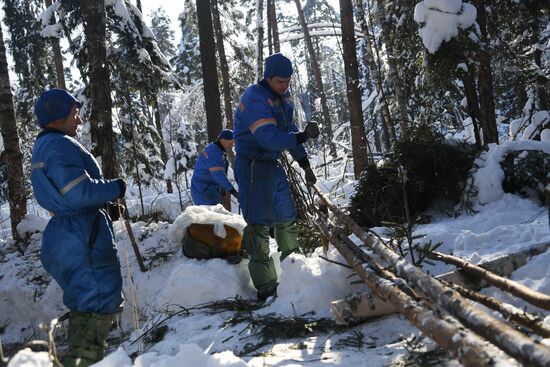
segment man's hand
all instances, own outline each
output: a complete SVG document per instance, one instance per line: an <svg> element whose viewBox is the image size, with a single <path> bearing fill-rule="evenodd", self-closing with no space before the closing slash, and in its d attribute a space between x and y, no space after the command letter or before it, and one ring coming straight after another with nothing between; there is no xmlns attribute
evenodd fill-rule
<svg viewBox="0 0 550 367"><path fill-rule="evenodd" d="M114 202L108 202L107 205L107 210L110 217L113 222L118 220L120 217L124 215L125 211L126 208L121 204Z"/></svg>
<svg viewBox="0 0 550 367"><path fill-rule="evenodd" d="M118 198L122 198L121 199L125 197L126 189L127 189L127 185L124 179L120 178L119 178L116 180L120 187L120 193Z"/></svg>
<svg viewBox="0 0 550 367"><path fill-rule="evenodd" d="M316 176L311 168L312 167L308 167L304 169L306 185L309 186L314 186L317 181L317 180Z"/></svg>
<svg viewBox="0 0 550 367"><path fill-rule="evenodd" d="M313 139L317 138L320 134L320 131L317 123L315 122L308 122L305 127L304 129L304 133L306 134L308 138L313 138Z"/></svg>

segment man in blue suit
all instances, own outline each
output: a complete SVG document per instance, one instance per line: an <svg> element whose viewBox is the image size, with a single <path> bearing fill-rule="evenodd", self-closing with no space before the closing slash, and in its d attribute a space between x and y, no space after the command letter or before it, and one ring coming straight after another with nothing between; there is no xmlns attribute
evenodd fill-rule
<svg viewBox="0 0 550 367"><path fill-rule="evenodd" d="M279 161L283 151L287 150L305 172L306 183L312 186L317 180L311 168L303 143L309 139L318 137L319 131L317 124L309 122L301 133L293 121L293 107L288 89L293 70L290 60L278 52L265 59L264 77L259 83L248 87L242 96L234 118L236 148L235 173L240 192L239 201L247 225L243 234L243 246L249 256L249 271L259 299L263 300L277 293L277 277L272 259L269 255L269 229L273 226L276 241L281 254L281 261L293 252L299 252L297 237L297 228L295 224L296 211L285 172Z"/></svg>
<svg viewBox="0 0 550 367"><path fill-rule="evenodd" d="M205 147L198 157L195 165L191 182L191 193L194 205L215 205L220 203L223 195L227 192L238 198L238 193L227 177L227 173L229 165L227 157L227 153L231 150L234 144L233 134L232 130L227 129L221 131L216 141L211 143Z"/></svg>
<svg viewBox="0 0 550 367"><path fill-rule="evenodd" d="M126 184L121 178L109 180L103 178L98 163L88 150L74 139L78 127L82 122L79 115L80 102L65 90L52 89L42 93L35 103L35 114L42 130L37 137L32 153L31 178L33 189L39 205L48 210L53 216L44 231L41 250L41 260L44 267L59 284L63 292L63 302L70 311L68 337L69 350L63 361L65 367L88 366L103 358L105 340L108 335L115 314L120 311L122 300L122 279L113 233L112 220L105 210L106 204L125 196Z"/></svg>

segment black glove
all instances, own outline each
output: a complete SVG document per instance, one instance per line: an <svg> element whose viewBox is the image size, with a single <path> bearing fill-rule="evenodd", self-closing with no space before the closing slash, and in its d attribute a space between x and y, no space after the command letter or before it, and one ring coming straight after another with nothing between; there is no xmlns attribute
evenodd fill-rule
<svg viewBox="0 0 550 367"><path fill-rule="evenodd" d="M124 198L127 186L126 181L121 178L119 178L115 181L119 184L120 188L120 193L118 197L119 198Z"/></svg>
<svg viewBox="0 0 550 367"><path fill-rule="evenodd" d="M304 129L304 133L306 134L308 138L313 138L313 139L317 138L320 134L320 131L317 123L315 122L308 122L305 127Z"/></svg>
<svg viewBox="0 0 550 367"><path fill-rule="evenodd" d="M112 221L117 221L120 217L124 215L126 208L121 204L114 202L109 202L106 204L108 213Z"/></svg>
<svg viewBox="0 0 550 367"><path fill-rule="evenodd" d="M306 186L314 186L317 181L317 180L316 176L311 168L312 167L307 167L304 169L305 175Z"/></svg>
<svg viewBox="0 0 550 367"><path fill-rule="evenodd" d="M230 190L230 194L234 196L234 197L238 199L238 192L237 190L233 188L233 189Z"/></svg>

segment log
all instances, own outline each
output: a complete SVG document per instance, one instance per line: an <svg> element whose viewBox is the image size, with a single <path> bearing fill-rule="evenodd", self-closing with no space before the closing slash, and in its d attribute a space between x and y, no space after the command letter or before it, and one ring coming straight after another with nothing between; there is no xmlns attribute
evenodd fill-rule
<svg viewBox="0 0 550 367"><path fill-rule="evenodd" d="M395 268L397 275L403 278L420 289L433 302L455 317L463 324L488 340L509 355L528 366L546 367L550 366L550 347L537 343L503 322L488 315L473 306L458 293L409 263L403 258L383 245L379 240L369 234L350 218L340 211L317 187L313 186L319 197L330 209L340 221L344 224L370 248L379 256Z"/></svg>
<svg viewBox="0 0 550 367"><path fill-rule="evenodd" d="M465 288L454 284L447 284L451 287L456 290L462 295L470 299L498 312L506 319L514 322L545 338L550 338L550 329L541 318L526 312L512 305L504 303L497 299Z"/></svg>
<svg viewBox="0 0 550 367"><path fill-rule="evenodd" d="M458 267L467 273L480 278L486 281L491 285L523 299L528 302L536 306L550 311L550 296L530 289L519 283L509 279L505 278L472 263L457 257L434 251L426 255L428 258L444 262Z"/></svg>
<svg viewBox="0 0 550 367"><path fill-rule="evenodd" d="M392 305L420 330L442 347L458 358L466 366L473 366L478 367L495 365L495 356L499 353L493 346L482 340L478 336L466 329L451 317L443 317L437 310L430 309L430 305L415 300L402 291L392 282L377 275L375 271L365 264L335 236L331 236L330 241L342 255L359 276L379 298ZM321 220L316 223L325 236L330 237L329 227Z"/></svg>
<svg viewBox="0 0 550 367"><path fill-rule="evenodd" d="M363 295L356 295L340 300L332 301L331 308L337 322L344 325L352 324L375 317L383 316L382 310L386 310L388 314L392 313L391 308L384 306L384 302L371 293L367 292ZM526 249L478 264L476 265L501 276L508 276L514 271L527 263L530 258L545 252L550 246L550 242L546 242L531 246ZM487 282L481 279L468 274L460 269L435 276L436 279L447 282L463 287L471 291L478 291L488 286ZM380 307L372 308L372 304L377 305L383 305ZM362 301L368 301L364 305Z"/></svg>

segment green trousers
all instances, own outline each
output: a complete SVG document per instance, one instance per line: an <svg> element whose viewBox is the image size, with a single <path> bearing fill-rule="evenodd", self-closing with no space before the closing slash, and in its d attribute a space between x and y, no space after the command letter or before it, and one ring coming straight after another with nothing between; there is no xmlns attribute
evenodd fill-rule
<svg viewBox="0 0 550 367"><path fill-rule="evenodd" d="M75 311L71 311L69 318L68 343L68 351L62 362L64 367L87 367L103 359L105 348L105 342L114 319L114 314L107 315L88 312L84 313Z"/></svg>
<svg viewBox="0 0 550 367"><path fill-rule="evenodd" d="M248 267L251 278L256 289L261 293L273 293L278 285L276 272L274 267L273 260L269 255L269 229L268 225L250 224L244 229L243 238L243 246L249 256L249 262ZM294 221L274 225L275 238L281 255L281 262L289 255L294 252L300 252L297 239L297 228Z"/></svg>

